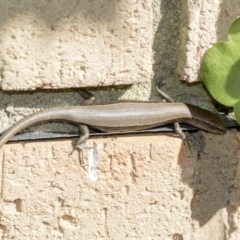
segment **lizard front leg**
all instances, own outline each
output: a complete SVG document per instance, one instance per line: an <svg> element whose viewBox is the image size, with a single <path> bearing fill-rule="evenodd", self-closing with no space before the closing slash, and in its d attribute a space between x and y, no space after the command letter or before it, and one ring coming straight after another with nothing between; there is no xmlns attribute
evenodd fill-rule
<svg viewBox="0 0 240 240"><path fill-rule="evenodd" d="M182 139L186 139L186 137L180 126L181 125L177 122L174 122L174 130L177 134L181 136ZM174 100L172 98L162 91L157 87L156 86L157 91L161 96L161 97L165 99L169 102L174 102Z"/></svg>

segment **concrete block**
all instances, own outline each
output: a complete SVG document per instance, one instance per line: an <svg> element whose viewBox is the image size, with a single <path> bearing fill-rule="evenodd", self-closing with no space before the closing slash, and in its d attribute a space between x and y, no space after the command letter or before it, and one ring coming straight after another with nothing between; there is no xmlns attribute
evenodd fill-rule
<svg viewBox="0 0 240 240"><path fill-rule="evenodd" d="M112 1L108 0L98 1L88 1L84 0L76 1L32 1L24 0L20 2L16 0L5 0L0 2L0 46L1 50L0 59L1 72L0 76L1 88L5 90L33 90L39 88L49 88L53 89L95 86L123 85L150 81L151 67L152 20L151 0L137 1Z"/></svg>
<svg viewBox="0 0 240 240"><path fill-rule="evenodd" d="M199 72L202 58L207 49L209 49L212 45L218 41L227 40L227 36L228 30L234 20L239 16L240 8L240 4L238 0L232 0L226 1L216 0L212 1L206 0L197 1L193 0L188 0L186 1L182 1L182 32L181 36L182 40L181 52L178 64L178 74L180 75L181 79L190 82L199 81Z"/></svg>
<svg viewBox="0 0 240 240"><path fill-rule="evenodd" d="M238 193L239 185L239 156L237 152L239 145L239 133L232 131L224 136L220 136L199 132L190 135L188 144L184 144L181 139L173 134L137 135L99 137L91 138L86 145L90 147L98 144L98 163L96 167L97 177L95 182L89 179L88 160L91 156L91 149L84 149L81 165L79 161L79 153L75 152L70 156L75 139L70 140L27 142L7 144L1 150L2 179L0 234L1 238L9 239L13 238L20 239L114 239L201 239L238 239L240 222L238 207L239 201Z"/></svg>

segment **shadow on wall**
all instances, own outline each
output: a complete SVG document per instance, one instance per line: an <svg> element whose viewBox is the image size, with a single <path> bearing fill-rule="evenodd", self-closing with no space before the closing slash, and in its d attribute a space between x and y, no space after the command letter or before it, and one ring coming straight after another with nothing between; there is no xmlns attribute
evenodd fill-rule
<svg viewBox="0 0 240 240"><path fill-rule="evenodd" d="M203 226L211 220L220 210L225 209L228 214L228 233L225 232L224 225L222 220L224 234L229 234L235 231L234 222L230 219L240 204L236 195L238 187L235 182L239 174L237 171L238 164L238 160L235 155L239 145L236 139L235 132L233 131L223 136L213 135L199 131L190 135L189 138L191 154L187 156L183 151L179 155L179 164L182 168L182 181L188 183L193 190L193 197L191 203L192 219L197 221L201 227ZM240 4L239 0L231 0L229 1L222 1L220 6L219 17L216 25L217 29L217 37L219 41L226 41L228 30L234 20L239 16L240 10ZM188 177L189 171L193 171L193 176Z"/></svg>
<svg viewBox="0 0 240 240"><path fill-rule="evenodd" d="M218 41L224 41L228 40L227 36L229 28L236 18L239 17L240 9L240 4L239 0L231 0L225 1L223 0L220 5L220 9L217 23L216 24L217 35Z"/></svg>
<svg viewBox="0 0 240 240"><path fill-rule="evenodd" d="M217 212L226 207L228 212L233 206L235 189L234 184L234 177L236 176L238 160L235 155L239 145L236 139L235 131L229 132L225 135L215 135L199 131L188 136L189 138L190 151L189 155L182 151L179 155L179 164L182 168L182 178L184 182L188 183L193 190L193 197L191 203L192 219L198 221L199 225L203 226L214 217ZM189 176L189 167L193 173L193 175Z"/></svg>
<svg viewBox="0 0 240 240"><path fill-rule="evenodd" d="M174 85L173 81L177 78L179 82L179 78L176 73L176 70L178 62L178 58L180 51L180 43L179 39L180 31L181 5L181 1L169 0L162 0L160 8L161 17L157 27L156 33L153 40L153 57L154 61L153 66L153 70L154 74L153 79L153 83L157 83L162 80L162 84L166 83L166 87L168 86L172 88ZM156 92L155 86L156 85L152 84L152 93Z"/></svg>
<svg viewBox="0 0 240 240"><path fill-rule="evenodd" d="M2 0L0 3L1 14L0 15L0 25L2 29L9 27L8 23L12 21L15 22L19 22L21 18L25 18L31 21L31 25L36 26L40 28L47 29L44 38L40 37L40 43L46 48L56 32L62 32L62 22L68 21L69 16L81 15L84 20L93 23L97 22L102 24L111 22L114 25L121 17L117 9L121 3L119 0L103 0L99 1L79 0L74 0L70 1L62 0L50 1L46 0L42 1L14 0ZM75 98L74 95L78 91L72 90L74 89L64 90L38 89L31 92L22 91L14 92L9 91L2 94L2 91L0 91L1 100L0 105L0 109L6 109L6 107L11 106L29 108L38 108L44 106L45 108L69 105L77 105L81 104L82 99L77 97L77 102L72 102ZM24 28L24 23L18 28L21 28L20 32L15 26L11 30L10 37L16 41L18 40L15 33L20 34L25 34L30 38L32 42L35 41L35 32L32 32ZM108 94L108 98L116 101L123 93L123 91L116 93L116 91L108 91L108 88L101 87L101 93L105 92ZM6 36L1 33L0 41L5 41ZM83 27L79 26L80 31L86 31ZM0 56L0 67L1 69L1 61L2 56ZM74 25L73 28L69 29L70 31L74 31ZM41 39L47 40L41 43ZM92 28L87 30L92 31ZM0 72L2 75L2 68Z"/></svg>
<svg viewBox="0 0 240 240"><path fill-rule="evenodd" d="M30 14L34 16L32 21L36 20L36 25L42 22L53 30L58 25L62 18L67 18L71 15L77 14L81 14L85 20L90 19L91 21L95 20L104 23L104 21L111 21L116 20L116 5L120 2L117 0L112 0L94 1L84 0L62 1L33 1L23 0L19 1L15 0L5 0L0 2L0 9L2 9L0 16L0 26L3 26L6 21L12 20L16 17L23 16ZM16 9L16 4L18 6Z"/></svg>

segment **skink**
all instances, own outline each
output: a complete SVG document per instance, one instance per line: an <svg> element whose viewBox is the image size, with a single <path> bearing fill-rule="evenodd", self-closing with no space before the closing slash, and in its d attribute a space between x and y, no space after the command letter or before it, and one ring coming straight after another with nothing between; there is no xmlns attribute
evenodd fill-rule
<svg viewBox="0 0 240 240"><path fill-rule="evenodd" d="M77 148L82 149L89 135L88 128L96 129L105 132L125 132L131 130L143 130L163 125L174 122L186 123L194 126L198 128L212 133L223 134L226 132L226 128L218 117L209 111L187 104L170 102L172 103L144 102L121 102L117 103L104 105L93 105L55 108L44 110L34 113L24 118L5 131L0 138L0 147L6 143L13 136L25 128L45 121L54 120L64 120L80 126L81 133L83 134L78 141Z"/></svg>

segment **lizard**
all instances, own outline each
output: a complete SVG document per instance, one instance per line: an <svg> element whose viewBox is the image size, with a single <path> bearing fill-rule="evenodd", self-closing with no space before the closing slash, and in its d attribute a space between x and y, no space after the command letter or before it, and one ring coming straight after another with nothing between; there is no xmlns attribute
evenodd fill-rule
<svg viewBox="0 0 240 240"><path fill-rule="evenodd" d="M169 102L144 102L128 101L97 105L91 105L94 100L94 96L90 93L86 91L81 91L80 93L85 99L84 104L79 106L71 106L46 109L31 114L12 125L11 127L4 131L0 138L0 148L6 143L16 134L27 127L47 121L58 120L63 120L78 125L81 135L77 142L76 147L81 150L83 149L85 143L89 137L89 128L95 129L105 132L124 132L136 130L144 130L170 123L174 123L175 130L182 138L186 138L178 123L186 123L211 133L219 134L223 134L226 132L226 128L218 116L209 111L190 104L175 102L169 97L157 88L157 91Z"/></svg>

